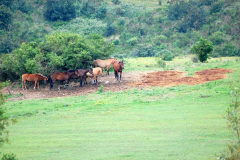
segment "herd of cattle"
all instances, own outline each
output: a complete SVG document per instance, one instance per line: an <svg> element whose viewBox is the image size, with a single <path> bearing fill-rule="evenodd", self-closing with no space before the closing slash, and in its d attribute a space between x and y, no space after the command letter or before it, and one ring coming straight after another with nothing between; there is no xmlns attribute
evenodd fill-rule
<svg viewBox="0 0 240 160"><path fill-rule="evenodd" d="M110 59L102 60L98 59L93 61L94 68L87 68L72 70L68 70L64 72L57 73L53 73L49 76L50 84L50 89L52 89L55 81L66 81L66 84L68 84L70 79L79 79L80 83L79 87L82 87L82 82L87 83L86 79L88 78L86 77L93 77L94 81L94 84L97 84L97 79L99 75L99 74L104 75L103 71L103 67L107 69L107 71L106 75L109 75L109 71L112 64L113 66L115 77L118 81L119 80L119 76L120 74L120 79L121 81L122 69L124 69L124 62L120 61L115 58L108 58ZM22 75L22 90L27 89L26 85L26 81L33 82L35 82L34 89L35 91L37 84L39 90L39 83L42 79L46 85L48 78L40 73L30 74L27 73Z"/></svg>

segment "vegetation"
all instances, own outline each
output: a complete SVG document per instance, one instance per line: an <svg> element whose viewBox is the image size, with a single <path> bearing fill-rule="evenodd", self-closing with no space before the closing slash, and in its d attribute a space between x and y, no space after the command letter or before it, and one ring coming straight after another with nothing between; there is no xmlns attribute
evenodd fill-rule
<svg viewBox="0 0 240 160"><path fill-rule="evenodd" d="M7 77L0 77L4 79L13 77L20 76L25 73L41 73L47 75L53 72L62 71L69 69L73 69L82 68L92 65L91 63L94 59L105 58L109 57L113 48L113 44L107 44L101 35L94 34L87 36L89 37L84 37L77 34L63 33L57 33L50 35L46 36L46 42L42 42L38 43L36 42L22 43L19 49L15 49L13 53L11 54L2 55L3 58L1 60L2 66L0 66L1 70L3 76L6 75ZM16 64L13 67L12 64Z"/></svg>
<svg viewBox="0 0 240 160"><path fill-rule="evenodd" d="M240 94L240 86L238 82L234 82L231 84L230 99L230 103L229 107L227 111L226 118L229 126L228 127L235 137L234 143L228 144L228 148L229 150L222 153L219 157L219 159L223 160L225 159L232 160L239 159L240 157L240 128L239 123L240 125L240 118L239 120L240 114L240 102L239 98Z"/></svg>
<svg viewBox="0 0 240 160"><path fill-rule="evenodd" d="M213 48L212 42L207 39L200 38L198 42L192 47L192 51L199 56L198 57L198 58L200 62L204 62L207 61L208 57L209 59L209 54L212 52Z"/></svg>
<svg viewBox="0 0 240 160"><path fill-rule="evenodd" d="M8 137L9 131L7 131L7 127L9 124L10 119L8 115L7 117L6 111L3 107L3 105L5 102L6 97L5 97L1 91L2 88L10 84L8 83L10 82L3 82L5 83L0 83L0 149L4 143L8 143L9 141ZM14 160L16 159L16 155L12 154L8 155L10 154L3 154L2 160ZM16 119L14 119L13 122L16 122ZM0 157L2 153L0 151Z"/></svg>

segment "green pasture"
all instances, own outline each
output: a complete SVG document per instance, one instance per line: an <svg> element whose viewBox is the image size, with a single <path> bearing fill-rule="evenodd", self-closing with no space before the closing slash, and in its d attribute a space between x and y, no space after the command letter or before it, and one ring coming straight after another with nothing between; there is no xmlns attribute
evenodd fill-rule
<svg viewBox="0 0 240 160"><path fill-rule="evenodd" d="M204 84L189 86L184 85L172 87L153 87L142 89L129 89L125 91L96 93L90 95L61 98L15 101L9 101L4 106L8 115L18 119L17 123L9 126L10 135L9 136L10 144L5 143L1 149L1 153L15 153L18 159L105 159L170 159L190 159L188 160L216 159L217 155L227 148L226 144L234 140L234 138L227 128L227 124L224 115L229 105L229 95L231 85L239 84L240 70L239 62L237 58L210 59L208 63L192 63L190 57L185 58L175 58L174 61L168 62L165 70L170 69L177 69L185 72L189 75L193 75L195 71L213 68L229 68L234 69L234 73L229 73L227 79L209 82ZM141 71L164 70L155 66L154 58L142 58L130 59L126 59L125 72L130 71Z"/></svg>

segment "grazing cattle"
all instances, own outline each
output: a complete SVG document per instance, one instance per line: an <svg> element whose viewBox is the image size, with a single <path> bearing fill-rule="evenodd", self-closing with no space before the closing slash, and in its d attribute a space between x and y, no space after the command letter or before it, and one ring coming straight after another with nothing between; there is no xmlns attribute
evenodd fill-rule
<svg viewBox="0 0 240 160"><path fill-rule="evenodd" d="M102 68L98 67L94 68L93 67L93 71L94 75L93 77L94 81L94 84L97 85L97 80L100 73L103 77L104 75L104 73ZM84 78L83 77L84 81L84 85L86 83L87 84L86 78L87 80L88 77L92 77L93 76L89 73L88 72Z"/></svg>
<svg viewBox="0 0 240 160"><path fill-rule="evenodd" d="M118 73L120 73L120 80L121 82L122 73L122 69L124 69L124 63L125 62L116 60L113 62L113 66L115 77L117 80L117 82L119 77Z"/></svg>
<svg viewBox="0 0 240 160"><path fill-rule="evenodd" d="M66 81L66 84L70 83L69 82L70 77L74 74L75 74L75 70L68 70L68 71L60 73L53 73L51 74L49 80L50 78L50 89L52 89L54 84L56 80L59 81Z"/></svg>
<svg viewBox="0 0 240 160"><path fill-rule="evenodd" d="M87 72L88 72L93 75L94 75L93 70L92 68L86 68L82 69L79 69L75 70L75 74L77 75L80 81L80 83L79 87L82 87L82 81L84 77L85 77Z"/></svg>
<svg viewBox="0 0 240 160"><path fill-rule="evenodd" d="M115 58L108 58L110 59L102 60L100 59L94 60L93 64L94 62L94 68L99 67L108 69L107 70L106 76L107 75L109 75L109 71L111 66L115 60L118 60Z"/></svg>
<svg viewBox="0 0 240 160"><path fill-rule="evenodd" d="M40 89L39 86L39 81L43 80L44 82L44 84L46 84L48 79L47 77L39 73L31 74L25 73L27 74L23 74L22 77L22 88L24 91L24 88L27 89L26 86L26 81L33 82L35 82L34 89L34 90L36 89L36 85L38 85L38 89Z"/></svg>

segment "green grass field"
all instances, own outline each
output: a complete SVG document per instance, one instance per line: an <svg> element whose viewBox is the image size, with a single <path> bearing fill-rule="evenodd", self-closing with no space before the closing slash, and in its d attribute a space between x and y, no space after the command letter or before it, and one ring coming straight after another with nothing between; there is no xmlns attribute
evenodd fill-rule
<svg viewBox="0 0 240 160"><path fill-rule="evenodd" d="M224 115L229 105L230 84L239 84L240 65L236 58L211 59L208 63L192 63L189 58L175 58L174 61L167 62L167 69L179 69L186 72L191 75L196 71L213 68L229 68L234 69L234 72L228 74L228 79L224 79L203 84L190 86L183 85L172 87L153 87L142 89L136 89L117 92L104 92L100 94L93 94L79 97L43 99L35 100L13 101L5 103L7 114L18 119L18 123L9 126L10 135L9 136L10 144L5 143L1 149L1 153L15 153L18 159L110 159L192 159L196 160L209 159L216 159L217 155L227 148L226 144L234 140L234 138L227 128L227 124ZM136 70L136 65L141 64L138 69L142 71L163 70L154 66L154 58L139 58L137 59L126 59L126 71ZM135 64L136 60L140 62Z"/></svg>

